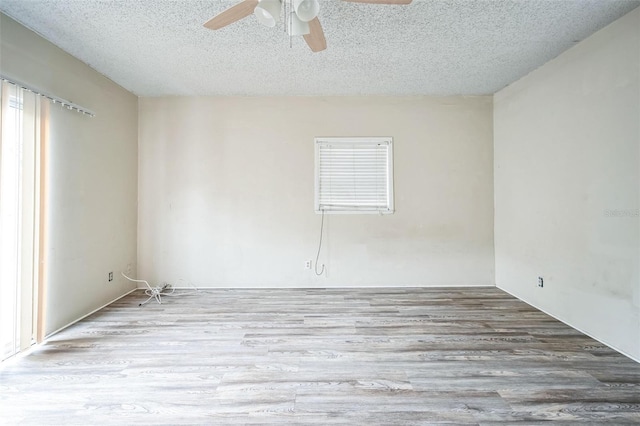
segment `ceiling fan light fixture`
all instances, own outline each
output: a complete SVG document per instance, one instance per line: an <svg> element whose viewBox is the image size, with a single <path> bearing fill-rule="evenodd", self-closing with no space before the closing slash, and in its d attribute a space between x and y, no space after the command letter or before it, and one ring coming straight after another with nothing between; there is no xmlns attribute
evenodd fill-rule
<svg viewBox="0 0 640 426"><path fill-rule="evenodd" d="M279 0L260 0L259 4L254 8L254 13L259 23L268 27L273 27L280 21L281 1Z"/></svg>
<svg viewBox="0 0 640 426"><path fill-rule="evenodd" d="M310 28L309 23L304 21L299 18L295 12L290 13L290 28L289 26L290 35L293 36L306 35L310 33Z"/></svg>
<svg viewBox="0 0 640 426"><path fill-rule="evenodd" d="M318 0L294 0L293 4L295 13L301 21L308 22L314 19L318 15L320 7Z"/></svg>

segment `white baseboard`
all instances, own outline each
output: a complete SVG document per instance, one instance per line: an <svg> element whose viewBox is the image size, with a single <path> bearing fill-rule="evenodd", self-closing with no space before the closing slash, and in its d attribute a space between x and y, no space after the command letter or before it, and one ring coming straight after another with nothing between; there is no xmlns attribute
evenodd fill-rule
<svg viewBox="0 0 640 426"><path fill-rule="evenodd" d="M640 358L631 355L615 346L608 343L589 333L585 331L580 328L573 325L569 322L553 314L548 312L540 307L521 298L509 291L503 288L496 286L496 287L523 302L548 315L572 328L607 346L617 352L627 357L636 362L640 363Z"/></svg>
<svg viewBox="0 0 640 426"><path fill-rule="evenodd" d="M133 288L133 289L119 296L107 303L90 312L83 316L52 332L45 336L44 340L41 344L45 343L49 338L63 330L76 323L86 318L100 310L117 301L135 291L140 290L137 288Z"/></svg>
<svg viewBox="0 0 640 426"><path fill-rule="evenodd" d="M213 285L193 286L171 286L177 290L189 290L187 289L210 290L220 289L229 290L316 290L330 290L347 289L351 290L364 289L415 289L444 288L463 288L467 287L472 288L496 288L496 285L478 284L449 284L445 285L423 285L391 286L387 285L373 286L356 286L348 285L344 286L340 285L330 286L314 286L310 287L296 286L246 286L237 286L223 285L217 286ZM138 289L146 289L146 287L138 287Z"/></svg>
<svg viewBox="0 0 640 426"><path fill-rule="evenodd" d="M77 319L62 327L47 335L40 344L35 343L23 350L1 362L0 366L3 367L10 365L27 356L37 348L42 345L46 343L48 339L59 332L80 321L84 319L107 306L124 297L137 290L139 290L136 287L120 296L107 303L85 315Z"/></svg>

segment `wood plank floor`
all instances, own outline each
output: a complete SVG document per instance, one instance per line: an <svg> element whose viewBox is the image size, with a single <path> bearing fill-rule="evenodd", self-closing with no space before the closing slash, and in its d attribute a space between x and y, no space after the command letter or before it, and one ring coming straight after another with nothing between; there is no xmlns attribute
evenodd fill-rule
<svg viewBox="0 0 640 426"><path fill-rule="evenodd" d="M0 366L0 423L41 425L210 424L365 424L373 425L534 423L538 422L640 424L640 365L495 288L427 289L206 290L138 307L144 296L136 292L58 334L27 356Z"/></svg>

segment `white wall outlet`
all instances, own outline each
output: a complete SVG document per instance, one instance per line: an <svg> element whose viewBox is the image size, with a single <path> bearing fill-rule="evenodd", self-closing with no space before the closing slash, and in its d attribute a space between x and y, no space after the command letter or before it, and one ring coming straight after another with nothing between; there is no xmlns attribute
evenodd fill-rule
<svg viewBox="0 0 640 426"><path fill-rule="evenodd" d="M538 287L543 287L544 283L544 281L542 277L538 277Z"/></svg>
<svg viewBox="0 0 640 426"><path fill-rule="evenodd" d="M312 260L309 260L305 261L305 269L311 269L312 267Z"/></svg>
<svg viewBox="0 0 640 426"><path fill-rule="evenodd" d="M131 275L132 265L133 264L129 263L126 265L125 274L129 276Z"/></svg>

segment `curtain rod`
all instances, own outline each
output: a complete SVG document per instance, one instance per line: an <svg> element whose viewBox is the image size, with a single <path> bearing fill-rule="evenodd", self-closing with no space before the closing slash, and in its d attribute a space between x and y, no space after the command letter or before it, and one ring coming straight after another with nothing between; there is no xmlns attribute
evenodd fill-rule
<svg viewBox="0 0 640 426"><path fill-rule="evenodd" d="M59 104L68 109L76 111L90 117L95 117L95 113L87 108L78 105L59 97L50 94L26 84L12 78L9 78L1 74L0 75L0 80L7 82L23 89L31 92L35 94L46 98L50 100L55 104Z"/></svg>

